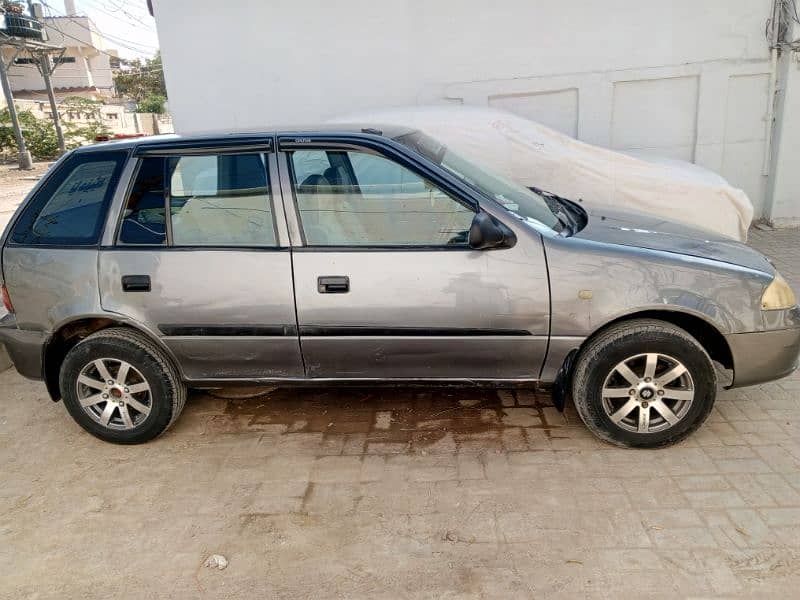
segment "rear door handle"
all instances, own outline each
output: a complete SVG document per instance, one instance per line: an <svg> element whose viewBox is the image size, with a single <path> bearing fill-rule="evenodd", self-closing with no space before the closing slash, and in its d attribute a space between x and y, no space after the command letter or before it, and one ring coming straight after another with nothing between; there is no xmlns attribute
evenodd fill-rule
<svg viewBox="0 0 800 600"><path fill-rule="evenodd" d="M122 278L122 289L126 292L151 292L151 280L149 275L124 275Z"/></svg>
<svg viewBox="0 0 800 600"><path fill-rule="evenodd" d="M349 277L345 276L323 276L318 278L318 293L345 293L349 292Z"/></svg>

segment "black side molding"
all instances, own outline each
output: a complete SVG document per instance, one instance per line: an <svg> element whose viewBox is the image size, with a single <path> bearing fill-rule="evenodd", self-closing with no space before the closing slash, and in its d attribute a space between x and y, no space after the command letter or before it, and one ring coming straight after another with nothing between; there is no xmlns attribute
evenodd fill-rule
<svg viewBox="0 0 800 600"><path fill-rule="evenodd" d="M494 336L532 336L528 330L460 328L396 327L322 326L311 325L299 327L299 335L309 337L346 337L365 336L388 337L471 337ZM157 327L164 336L188 336L219 337L224 336L275 337L279 336L290 337L298 335L298 329L294 324L276 325L255 325L251 326L231 325L207 325L161 324Z"/></svg>
<svg viewBox="0 0 800 600"><path fill-rule="evenodd" d="M292 337L297 336L297 328L294 324L274 325L257 325L251 326L229 325L190 325L160 324L158 328L164 336L173 336L232 337L236 336L251 337Z"/></svg>
<svg viewBox="0 0 800 600"><path fill-rule="evenodd" d="M528 336L532 335L529 331L523 330L497 329L461 328L396 327L398 328L376 327L342 326L300 326L300 336L317 337L326 337L337 336L341 337L364 336L397 337L448 337L452 336L463 337L498 336Z"/></svg>

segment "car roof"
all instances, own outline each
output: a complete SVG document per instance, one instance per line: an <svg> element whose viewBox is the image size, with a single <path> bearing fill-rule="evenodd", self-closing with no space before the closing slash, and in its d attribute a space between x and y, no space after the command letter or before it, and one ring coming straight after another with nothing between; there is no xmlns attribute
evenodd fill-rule
<svg viewBox="0 0 800 600"><path fill-rule="evenodd" d="M261 131L247 130L219 130L192 134L190 135L166 134L105 141L79 147L76 151L87 152L111 149L122 149L176 144L187 145L209 146L220 143L225 144L240 142L246 143L282 135L298 136L329 135L338 134L352 136L396 138L414 132L414 128L392 125L370 124L340 124L318 124L310 126L299 126L268 128Z"/></svg>

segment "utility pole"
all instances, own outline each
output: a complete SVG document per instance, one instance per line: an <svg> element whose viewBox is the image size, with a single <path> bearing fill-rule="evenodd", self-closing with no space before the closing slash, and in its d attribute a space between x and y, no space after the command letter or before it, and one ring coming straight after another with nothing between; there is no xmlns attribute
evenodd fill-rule
<svg viewBox="0 0 800 600"><path fill-rule="evenodd" d="M29 170L33 168L32 158L27 148L23 133L20 126L12 92L8 78L5 61L0 54L0 84L2 84L3 91L8 107L18 149L19 168L23 170Z"/></svg>
<svg viewBox="0 0 800 600"><path fill-rule="evenodd" d="M44 81L50 105L60 156L66 152L66 148L61 121L52 84L51 76L54 67L51 67L50 61L50 57L52 50L45 49L43 50L31 50L31 53L38 59L37 66ZM29 10L32 18L37 20L41 24L42 40L47 41L48 39L43 10L41 4L32 2L32 0L28 0ZM64 54L64 49L62 48L56 60L60 59Z"/></svg>
<svg viewBox="0 0 800 600"><path fill-rule="evenodd" d="M66 146L60 118L51 79L52 70L50 64L50 55L46 52L38 52L38 64L39 70L43 78L49 100L60 155L66 153Z"/></svg>

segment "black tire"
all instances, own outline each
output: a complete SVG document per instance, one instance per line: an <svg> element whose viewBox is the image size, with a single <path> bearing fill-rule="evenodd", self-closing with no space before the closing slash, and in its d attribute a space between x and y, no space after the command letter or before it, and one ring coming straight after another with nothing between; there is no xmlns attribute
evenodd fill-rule
<svg viewBox="0 0 800 600"><path fill-rule="evenodd" d="M716 371L709 355L696 339L680 328L669 323L653 319L637 319L611 326L590 339L581 350L576 360L571 390L574 403L579 415L588 428L598 437L615 445L627 447L655 448L669 445L684 439L701 425L711 412L716 397L717 381ZM604 406L603 389L608 377L619 377L614 367L630 358L635 366L637 360L646 361L646 357L634 358L647 353L656 353L679 361L686 368L694 386L694 396L680 420L670 425L663 420L661 426L667 428L661 431L632 431L614 422ZM655 411L655 407L647 408L648 402L635 394L631 399L640 403L629 418L637 419L642 410ZM605 401L626 404L627 397ZM661 419L660 410L655 418ZM663 371L665 362L660 362Z"/></svg>
<svg viewBox="0 0 800 600"><path fill-rule="evenodd" d="M75 421L88 432L105 441L121 444L137 444L149 441L162 433L172 425L180 414L185 404L187 392L176 369L164 351L144 335L134 330L125 328L111 328L92 334L80 342L69 351L61 367L59 381L62 398L67 409ZM150 388L146 400L149 410L148 414L131 412L137 415L137 420L132 427L125 429L115 429L92 418L82 406L79 398L78 379L84 369L92 363L101 359L109 359L111 364L115 361L125 361L138 371ZM122 413L115 413L119 419Z"/></svg>

